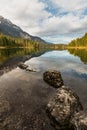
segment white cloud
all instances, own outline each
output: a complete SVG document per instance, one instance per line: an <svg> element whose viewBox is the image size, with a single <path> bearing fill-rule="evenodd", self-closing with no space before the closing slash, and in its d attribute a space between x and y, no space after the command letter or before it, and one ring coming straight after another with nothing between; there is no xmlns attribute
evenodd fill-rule
<svg viewBox="0 0 87 130"><path fill-rule="evenodd" d="M86 10L84 9L87 9L87 4L86 0L74 0L76 1L71 0L67 1L69 0L32 0L10 0L12 1L6 0L4 0L0 2L0 15L1 15L9 19L14 23L18 25L23 29L29 33L33 35L41 36L42 37L49 40L50 41L55 42L59 41L60 42L62 41L67 42L74 38L78 36L78 37L82 34L86 32L87 32L87 15L85 15L84 12L87 14ZM55 12L58 14L55 14L54 9L58 10ZM47 7L51 9L50 10L46 10ZM71 36L74 35L74 37ZM70 35L71 34L73 35Z"/></svg>
<svg viewBox="0 0 87 130"><path fill-rule="evenodd" d="M43 20L48 18L51 14L48 12L44 10L45 6L45 4L41 2L40 2L37 0L20 0L16 1L18 0L12 0L10 3L9 0L3 0L0 5L0 11L1 15L4 15L2 16L9 18L7 19L12 19L12 21L21 26L25 28L25 29L29 27L30 29L35 27L36 28L38 27L41 20L43 21Z"/></svg>
<svg viewBox="0 0 87 130"><path fill-rule="evenodd" d="M54 16L44 21L42 29L40 29L40 36L51 36L51 37L56 35L56 36L61 34L62 35L67 34L67 36L70 34L76 34L76 35L80 33L83 33L87 31L87 16L86 16L82 19L81 19L77 16L74 15L70 13L70 14L65 15L61 17L56 17ZM75 35L74 36L75 38Z"/></svg>

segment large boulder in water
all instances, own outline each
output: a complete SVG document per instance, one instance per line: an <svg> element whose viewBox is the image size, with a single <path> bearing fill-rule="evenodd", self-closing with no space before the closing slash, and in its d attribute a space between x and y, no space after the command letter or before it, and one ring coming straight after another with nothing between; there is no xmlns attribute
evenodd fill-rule
<svg viewBox="0 0 87 130"><path fill-rule="evenodd" d="M43 77L44 81L48 83L50 85L56 88L58 88L62 86L63 86L63 81L61 75L62 74L58 71L54 70L49 70L45 72L44 71Z"/></svg>
<svg viewBox="0 0 87 130"><path fill-rule="evenodd" d="M73 118L72 117L71 123L74 129L75 130L87 130L87 111L82 111L77 113L76 113Z"/></svg>
<svg viewBox="0 0 87 130"><path fill-rule="evenodd" d="M58 130L65 130L70 128L70 130L71 130L71 126L70 121L72 117L75 113L80 111L84 109L83 108L79 100L79 97L70 89L63 86L60 88L58 88L56 94L54 96L49 102L47 106L47 110L46 110L49 117L51 121L51 124Z"/></svg>

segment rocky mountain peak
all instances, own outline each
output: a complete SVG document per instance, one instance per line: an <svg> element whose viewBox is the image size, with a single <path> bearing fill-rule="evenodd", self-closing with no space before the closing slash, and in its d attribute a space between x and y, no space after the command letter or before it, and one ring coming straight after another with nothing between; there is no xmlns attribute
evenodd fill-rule
<svg viewBox="0 0 87 130"><path fill-rule="evenodd" d="M0 16L0 23L8 24L12 24L12 22L11 21L7 19L2 16Z"/></svg>
<svg viewBox="0 0 87 130"><path fill-rule="evenodd" d="M18 26L14 24L9 20L5 18L2 16L0 16L0 33L2 33L6 35L18 38L22 38L29 39L35 41L37 41L45 43L45 41L39 37L35 36L33 36L24 31Z"/></svg>

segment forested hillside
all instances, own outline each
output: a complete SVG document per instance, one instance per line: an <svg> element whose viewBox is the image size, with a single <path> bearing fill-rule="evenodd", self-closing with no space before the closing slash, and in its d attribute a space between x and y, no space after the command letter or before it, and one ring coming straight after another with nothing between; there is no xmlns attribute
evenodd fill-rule
<svg viewBox="0 0 87 130"><path fill-rule="evenodd" d="M3 35L1 32L0 35L0 47L33 47L37 48L42 45L42 46L45 44L35 41L33 41L28 39L18 38L14 38L9 36Z"/></svg>
<svg viewBox="0 0 87 130"><path fill-rule="evenodd" d="M69 44L70 47L87 47L87 32L82 38L78 38L74 40L72 40Z"/></svg>

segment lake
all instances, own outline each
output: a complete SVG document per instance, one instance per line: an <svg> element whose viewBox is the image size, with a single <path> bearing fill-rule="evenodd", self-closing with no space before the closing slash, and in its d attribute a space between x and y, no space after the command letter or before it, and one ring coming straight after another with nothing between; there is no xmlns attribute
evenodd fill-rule
<svg viewBox="0 0 87 130"><path fill-rule="evenodd" d="M15 128L19 130L23 129L30 130L36 130L34 129L41 130L56 130L51 125L47 115L46 112L46 108L48 101L49 103L50 98L52 98L55 93L56 89L49 85L43 81L43 72L49 69L54 69L60 71L63 79L64 81L65 86L67 86L77 93L84 108L86 109L87 107L87 51L85 50L53 50L49 51L45 50L35 50L23 49L11 50L7 49L5 50L1 50L0 53L1 66L0 71L4 70L4 74L0 76L0 109L1 119L0 130L7 130L5 129L11 130ZM25 61L25 63L31 67L31 68L36 70L36 72L32 72L20 69L21 68L17 67L17 63L21 61ZM6 72L5 68L9 68L9 72L6 73ZM32 55L31 59L28 57ZM15 64L16 66L12 68Z"/></svg>
<svg viewBox="0 0 87 130"><path fill-rule="evenodd" d="M62 51L56 50L58 51L51 51L47 52L44 54L38 57L37 57L30 59L32 60L26 61L26 65L27 64L33 67L34 68L39 69L39 71L43 72L49 69L56 70L60 71L62 75L63 81L64 79L64 84L69 87L71 88L79 95L80 99L82 102L85 108L87 107L87 63L86 65L87 61L87 51L85 50L60 50ZM80 56L82 55L83 57L79 57L80 54ZM76 55L77 53L78 55L78 56Z"/></svg>
<svg viewBox="0 0 87 130"><path fill-rule="evenodd" d="M4 50L0 50L0 64L2 65L8 63L7 66L9 67L10 62L8 62L10 58L12 63L13 62L15 58L20 57L26 56L27 55L31 55L36 56L38 57L34 57L29 60L26 61L26 64L30 65L33 68L37 69L40 72L38 73L43 73L45 71L49 69L54 69L60 71L62 75L63 81L64 79L64 84L69 87L73 89L79 96L85 108L87 107L87 50L77 50L73 49L69 50L57 50L47 51L47 49L45 53L45 51L36 50L22 49L2 49Z"/></svg>

